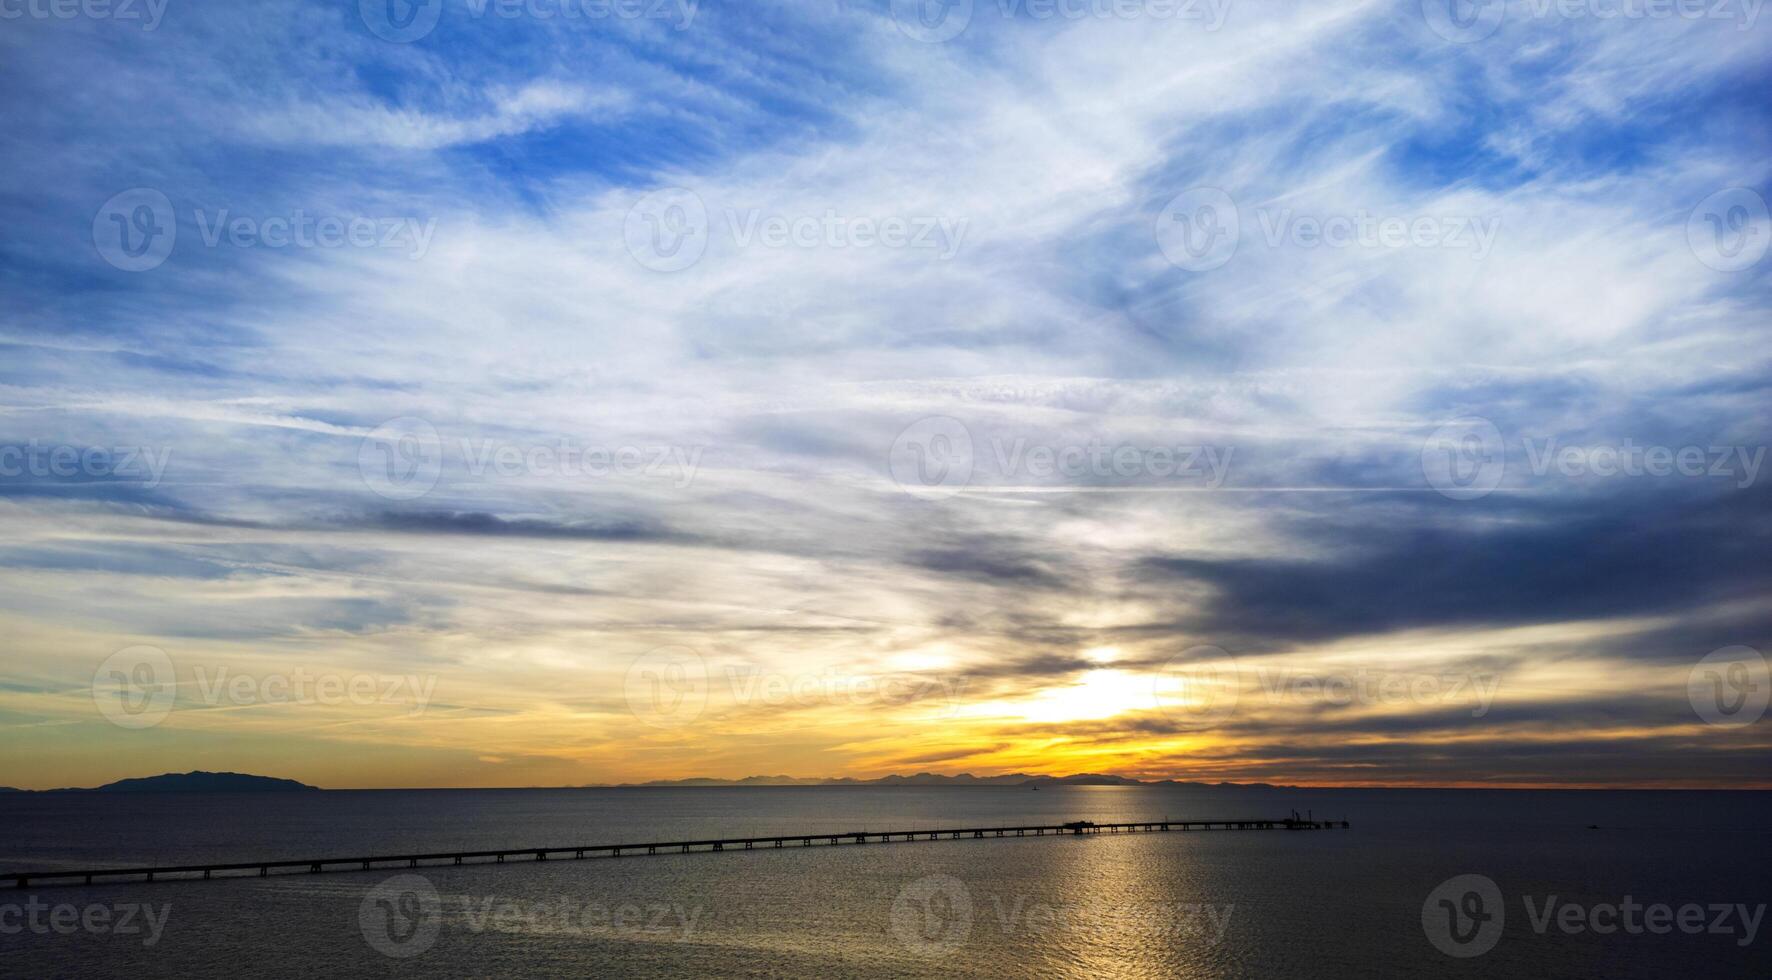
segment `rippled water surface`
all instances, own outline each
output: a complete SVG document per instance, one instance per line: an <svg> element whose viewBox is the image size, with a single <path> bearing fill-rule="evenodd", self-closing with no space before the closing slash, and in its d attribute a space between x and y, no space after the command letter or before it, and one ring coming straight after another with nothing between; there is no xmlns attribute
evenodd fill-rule
<svg viewBox="0 0 1772 980"><path fill-rule="evenodd" d="M9 976L488 976L522 974L591 976L1352 977L1470 975L1598 977L1769 976L1768 937L1747 938L1746 915L1770 898L1772 794L1447 791L1306 791L1097 787L1049 788L805 788L339 792L265 795L11 795L0 797L0 867L11 870L317 857L807 833L1175 818L1283 817L1290 808L1353 823L1347 832L1204 832L895 843L255 878L0 892L0 973ZM1435 899L1444 881L1468 873L1493 881L1501 900L1492 948L1468 959L1445 955L1430 934L1455 927ZM1574 904L1580 921L1628 897L1638 904L1705 905L1706 929L1693 934L1563 927L1537 913ZM1710 931L1719 904L1749 907L1722 924L1734 932Z"/></svg>

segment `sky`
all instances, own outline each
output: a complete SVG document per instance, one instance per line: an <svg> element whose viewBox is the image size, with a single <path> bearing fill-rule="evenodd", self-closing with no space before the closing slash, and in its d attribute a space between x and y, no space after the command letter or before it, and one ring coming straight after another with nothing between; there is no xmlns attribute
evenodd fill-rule
<svg viewBox="0 0 1772 980"><path fill-rule="evenodd" d="M262 773L333 787L586 785L698 776L1105 772L1146 779L1370 785L1772 787L1766 652L1772 649L1771 373L1772 20L1756 0L1258 3L1253 0L428 0L0 1L0 782L39 790L191 768Z"/></svg>

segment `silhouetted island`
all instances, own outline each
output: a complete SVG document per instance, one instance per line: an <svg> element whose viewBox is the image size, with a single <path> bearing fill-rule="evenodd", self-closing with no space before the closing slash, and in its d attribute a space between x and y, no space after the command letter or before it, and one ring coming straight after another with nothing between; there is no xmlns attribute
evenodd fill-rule
<svg viewBox="0 0 1772 980"><path fill-rule="evenodd" d="M62 788L43 792L272 792L319 791L319 788L293 780L229 772L192 771L187 773L170 773L154 776L124 779L92 788Z"/></svg>

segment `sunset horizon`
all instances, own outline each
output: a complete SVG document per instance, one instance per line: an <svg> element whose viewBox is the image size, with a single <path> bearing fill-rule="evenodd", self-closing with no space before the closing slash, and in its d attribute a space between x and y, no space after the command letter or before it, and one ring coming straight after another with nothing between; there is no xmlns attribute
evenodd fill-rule
<svg viewBox="0 0 1772 980"><path fill-rule="evenodd" d="M0 8L0 749L0 962L39 977L291 976L1167 980L1751 977L1764 918L1772 769L1772 12L1745 0L4 0Z"/></svg>

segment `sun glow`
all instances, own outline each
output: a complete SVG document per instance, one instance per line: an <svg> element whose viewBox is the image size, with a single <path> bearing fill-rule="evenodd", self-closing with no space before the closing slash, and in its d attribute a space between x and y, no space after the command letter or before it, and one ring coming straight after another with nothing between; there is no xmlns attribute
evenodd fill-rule
<svg viewBox="0 0 1772 980"><path fill-rule="evenodd" d="M1016 717L1038 723L1050 723L1107 718L1127 712L1155 708L1151 678L1121 670L1099 669L1087 672L1076 683L1047 689L1027 699L993 702L977 706L976 713L983 716Z"/></svg>

